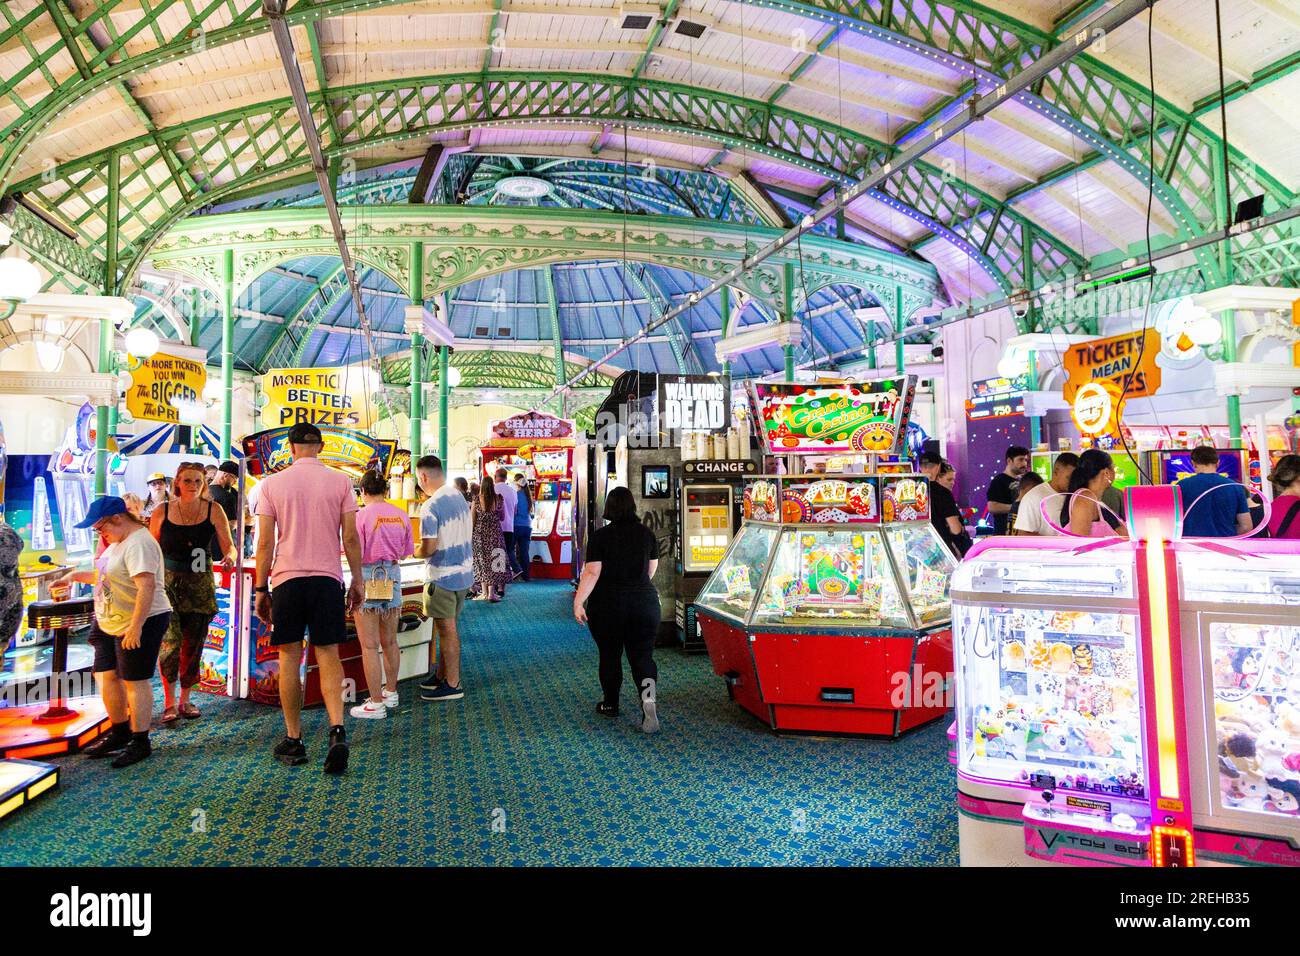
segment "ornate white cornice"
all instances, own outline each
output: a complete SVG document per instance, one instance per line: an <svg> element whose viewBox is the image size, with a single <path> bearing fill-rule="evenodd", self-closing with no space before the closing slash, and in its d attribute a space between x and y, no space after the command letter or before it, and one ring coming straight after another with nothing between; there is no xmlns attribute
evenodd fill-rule
<svg viewBox="0 0 1300 956"><path fill-rule="evenodd" d="M16 307L16 313L36 321L58 319L66 321L107 319L119 325L129 322L135 313L135 304L125 297L45 293L39 293Z"/></svg>
<svg viewBox="0 0 1300 956"><path fill-rule="evenodd" d="M116 400L117 380L115 375L104 373L59 373L0 371L0 395L25 395L41 397L59 397L63 396L82 397L94 405L108 405Z"/></svg>

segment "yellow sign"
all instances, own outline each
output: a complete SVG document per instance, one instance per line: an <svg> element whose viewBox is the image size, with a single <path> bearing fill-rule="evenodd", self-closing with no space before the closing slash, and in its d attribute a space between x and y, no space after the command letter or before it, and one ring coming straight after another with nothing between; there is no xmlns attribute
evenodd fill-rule
<svg viewBox="0 0 1300 956"><path fill-rule="evenodd" d="M1161 384L1161 368L1155 361L1163 345L1157 329L1151 328L1144 333L1134 332L1086 342L1070 347L1065 355L1063 365L1069 377L1063 389L1066 402L1073 404L1076 392L1087 383L1112 383L1125 398L1141 397L1155 394Z"/></svg>
<svg viewBox="0 0 1300 956"><path fill-rule="evenodd" d="M162 353L156 353L131 372L132 383L126 397L127 408L135 419L181 424L181 407L187 404L197 406L206 383L206 368L203 363Z"/></svg>
<svg viewBox="0 0 1300 956"><path fill-rule="evenodd" d="M268 400L261 414L263 425L272 428L304 423L361 430L372 424L373 409L366 396L367 379L364 372L339 368L300 368L296 369L274 369L262 376L262 390Z"/></svg>

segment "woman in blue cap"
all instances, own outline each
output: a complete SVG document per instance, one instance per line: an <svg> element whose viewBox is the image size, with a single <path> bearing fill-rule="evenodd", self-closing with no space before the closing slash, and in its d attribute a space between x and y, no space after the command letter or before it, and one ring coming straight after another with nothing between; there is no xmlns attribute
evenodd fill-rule
<svg viewBox="0 0 1300 956"><path fill-rule="evenodd" d="M112 728L83 751L92 758L115 755L111 766L120 768L139 762L152 754L148 733L152 716L152 677L172 612L164 587L164 564L161 549L144 524L129 512L122 497L106 496L94 499L78 528L95 530L109 545L96 559L96 571L74 571L60 578L61 583L76 581L94 585L96 618L89 641L95 653L93 668Z"/></svg>

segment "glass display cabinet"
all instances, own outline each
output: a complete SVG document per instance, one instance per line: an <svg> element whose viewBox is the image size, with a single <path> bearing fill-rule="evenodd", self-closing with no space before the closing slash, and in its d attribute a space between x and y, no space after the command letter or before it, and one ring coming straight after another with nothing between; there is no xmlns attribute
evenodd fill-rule
<svg viewBox="0 0 1300 956"><path fill-rule="evenodd" d="M951 660L949 584L955 561L929 522L927 480L917 475L847 476L763 476L746 482L743 500L744 523L726 554L695 599L700 628L714 668L735 701L776 730L894 736L946 713Z"/></svg>
<svg viewBox="0 0 1300 956"><path fill-rule="evenodd" d="M1300 542L1182 538L1176 490L1168 486L1129 488L1126 505L1136 540L1020 537L980 541L955 572L952 593L957 702L955 731L961 857L963 865L1016 865L1031 861L1076 865L1183 866L1199 863L1300 864Z"/></svg>

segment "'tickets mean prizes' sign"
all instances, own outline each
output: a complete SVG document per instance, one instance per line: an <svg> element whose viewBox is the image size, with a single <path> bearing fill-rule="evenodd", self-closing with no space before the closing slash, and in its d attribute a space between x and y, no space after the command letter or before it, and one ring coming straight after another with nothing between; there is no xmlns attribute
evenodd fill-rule
<svg viewBox="0 0 1300 956"><path fill-rule="evenodd" d="M660 376L658 387L659 424L661 430L709 432L717 433L724 432L730 427L731 397L730 379L704 375Z"/></svg>
<svg viewBox="0 0 1300 956"><path fill-rule="evenodd" d="M198 402L206 383L206 369L203 363L162 353L158 353L143 361L131 372L132 384L126 395L127 408L135 419L180 424L180 405Z"/></svg>
<svg viewBox="0 0 1300 956"><path fill-rule="evenodd" d="M916 386L916 375L866 382L806 385L785 383L759 383L754 385L764 435L771 453L862 453L891 454L896 452L905 435Z"/></svg>
<svg viewBox="0 0 1300 956"><path fill-rule="evenodd" d="M1161 368L1155 361L1162 348L1160 333L1154 329L1149 329L1144 333L1139 331L1073 345L1065 354L1063 365L1069 377L1064 387L1064 399L1073 405L1078 389L1089 383L1112 384L1125 399L1153 395L1161 386Z"/></svg>

